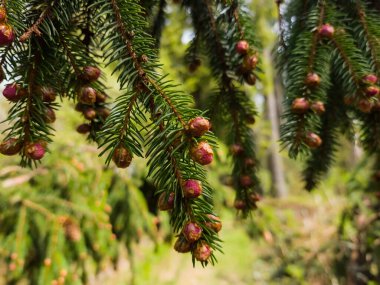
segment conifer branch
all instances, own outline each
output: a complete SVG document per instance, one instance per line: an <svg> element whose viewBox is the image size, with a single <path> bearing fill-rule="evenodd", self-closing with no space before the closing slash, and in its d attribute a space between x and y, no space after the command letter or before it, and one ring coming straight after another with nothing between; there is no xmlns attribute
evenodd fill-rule
<svg viewBox="0 0 380 285"><path fill-rule="evenodd" d="M165 93L155 80L151 77L149 75L144 69L137 57L137 55L132 46L131 39L131 32L128 32L127 28L123 25L122 17L120 12L120 8L118 7L117 0L111 0L112 5L119 31L122 37L125 42L127 50L129 55L133 61L139 77L142 84L150 83L158 93L162 96L173 112L176 116L180 123L181 123L185 128L186 124L176 108L172 103L169 97Z"/></svg>
<svg viewBox="0 0 380 285"><path fill-rule="evenodd" d="M329 47L320 44L321 40L320 38L319 29L325 19L325 1L322 1L310 7L302 34L297 30L301 27L295 26L293 28L291 42L287 46L287 50L284 51L282 60L286 61L286 85L287 89L286 104L288 109L284 115L289 121L281 126L281 139L283 147L289 147L289 153L290 157L294 158L301 154L306 155L310 154L310 150L306 142L308 134L315 133L319 128L320 120L317 115L307 110L304 112L293 112L292 107L293 103L300 98L308 102L319 101L324 102L329 85L329 76L325 73L329 68ZM317 82L314 86L310 86L309 79L315 76ZM291 52L298 52L297 59Z"/></svg>
<svg viewBox="0 0 380 285"><path fill-rule="evenodd" d="M318 42L319 36L318 29L314 29L316 30L313 32L311 48L310 55L308 63L308 73L313 71L314 64L318 46ZM320 27L322 26L325 15L325 1L322 1L320 5L319 17L318 26L316 27Z"/></svg>
<svg viewBox="0 0 380 285"><path fill-rule="evenodd" d="M380 43L376 44L375 45L374 41L380 42L379 39L373 37L369 30L367 21L366 16L366 12L363 6L362 5L360 0L356 0L357 14L359 16L359 20L363 28L366 39L367 39L368 47L372 56L375 66L377 75L380 76L380 59L378 56L377 49L377 45L380 47Z"/></svg>
<svg viewBox="0 0 380 285"><path fill-rule="evenodd" d="M256 173L257 162L254 150L252 132L246 121L248 117L252 120L256 114L254 110L253 105L245 93L239 90L235 83L236 78L232 74L237 72L238 65L242 59L235 56L229 53L239 40L246 40L253 44L252 38L247 37L244 31L242 22L239 14L240 10L237 2L233 1L225 6L221 2L220 9L225 12L216 20L213 6L207 1L202 0L198 1L189 1L184 3L191 8L193 21L197 36L202 37L206 47L213 75L217 80L219 87L212 101L212 107L211 117L214 123L214 127L218 130L218 120L223 120L222 124L225 129L226 123L230 129L229 135L225 140L230 149L230 153L233 159L233 185L237 192L235 205L240 204L244 206L236 206L246 216L251 210L256 208L255 201L250 200L255 191L260 191L260 185ZM224 38L220 31L229 29L232 35L228 38ZM244 151L244 155L236 155L233 149L237 147ZM209 31L205 32L202 28L208 25ZM245 166L245 161L249 161L250 166ZM243 179L246 183L243 187L242 183Z"/></svg>
<svg viewBox="0 0 380 285"><path fill-rule="evenodd" d="M29 39L33 33L37 35L39 38L42 34L40 30L39 31L39 26L44 22L47 17L49 17L51 11L53 7L56 2L56 0L55 0L44 9L40 16L34 23L31 27L29 27L27 31L26 31L19 37L19 41L22 42L23 42Z"/></svg>
<svg viewBox="0 0 380 285"><path fill-rule="evenodd" d="M189 96L174 90L172 83L157 73L156 52L153 39L145 32L146 20L141 18L142 14L141 7L134 0L127 3L115 0L99 0L96 4L103 9L101 13L107 15L104 26L112 25L112 29L101 30L106 43L108 38L112 38L113 44L118 53L106 52L105 57L108 63L115 61L127 62L123 65L119 64L113 69L120 72L119 81L122 89L127 89L115 102L115 106L102 131L104 149L102 153L109 151L108 162L116 146L122 143L135 154L142 155L142 148L141 144L144 140L136 126L148 131L148 140L144 142L147 147L146 156L148 160L149 171L148 175L158 189L158 193L175 194L175 203L171 217L171 224L175 233L180 233L187 222L195 222L202 227L204 231L200 240L205 241L215 250L220 249L219 240L214 232L208 231L203 225L208 215L212 213L211 189L207 183L203 168L195 162L190 154L190 148L197 143L197 139L189 137L186 132L188 121L196 116L200 115L199 111L189 108L190 100ZM182 187L185 179L194 179L202 183L203 195L195 199L185 198ZM140 106L151 114L152 125L142 124L145 119ZM214 140L210 134L205 136L214 146ZM211 253L210 258L211 263L215 263L215 257ZM120 139L122 132L126 136ZM132 24L130 19L139 25ZM196 241L193 248L200 242Z"/></svg>
<svg viewBox="0 0 380 285"><path fill-rule="evenodd" d="M331 41L337 50L343 61L347 67L351 75L353 81L358 89L360 89L360 78L356 73L355 69L351 63L351 61L350 59L345 52L344 48L334 39L331 40Z"/></svg>

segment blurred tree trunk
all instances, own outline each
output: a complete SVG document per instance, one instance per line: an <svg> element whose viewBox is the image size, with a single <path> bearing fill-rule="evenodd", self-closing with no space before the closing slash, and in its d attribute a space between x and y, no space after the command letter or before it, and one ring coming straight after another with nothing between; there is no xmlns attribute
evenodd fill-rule
<svg viewBox="0 0 380 285"><path fill-rule="evenodd" d="M279 131L280 119L279 117L282 98L282 86L280 80L276 75L274 59L271 52L273 47L277 41L278 37L275 31L275 27L277 24L277 8L275 1L255 0L250 5L252 9L256 13L255 22L258 33L257 35L260 39L265 49L262 56L262 63L263 73L260 78L263 86L260 90L264 96L265 102L266 117L271 126L270 144L268 151L268 166L271 173L272 181L271 190L275 197L284 197L288 194L282 158L279 152L279 141L280 135Z"/></svg>
<svg viewBox="0 0 380 285"><path fill-rule="evenodd" d="M279 111L280 113L278 101L282 99L282 88L281 83L275 76L270 78L275 81L272 84L273 88L268 88L264 90L266 98L267 117L270 123L271 127L271 132L269 152L269 168L271 173L272 179L272 184L271 189L273 194L278 197L282 198L287 196L288 192L285 179L284 173L284 168L282 158L280 154L279 143L280 136L279 127L280 124ZM272 69L272 73L271 71L270 74L274 74L272 66L274 65L272 56L270 50L264 50L264 58L265 70Z"/></svg>

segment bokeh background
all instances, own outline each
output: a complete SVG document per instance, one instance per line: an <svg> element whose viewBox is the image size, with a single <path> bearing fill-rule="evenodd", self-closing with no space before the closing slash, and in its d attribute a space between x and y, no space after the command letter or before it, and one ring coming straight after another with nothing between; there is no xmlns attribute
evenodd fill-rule
<svg viewBox="0 0 380 285"><path fill-rule="evenodd" d="M154 188L146 178L145 159L136 159L127 171L104 166L104 159L98 157L99 150L74 130L85 119L75 111L73 102L59 102L64 106L57 114L55 140L42 164L34 169L23 169L18 166L18 158L0 156L0 227L13 228L10 232L0 231L0 284L25 284L29 278L37 278L42 284L52 276L62 276L62 270L68 271L67 284L78 284L84 273L88 284L117 285L128 284L145 285L208 284L212 285L237 284L345 284L356 267L364 265L367 274L378 274L379 231L373 225L378 199L372 194L363 193L369 178L370 159L362 155L360 147L341 138L341 148L334 167L315 192L309 193L304 190L301 175L302 161L289 161L285 151L279 152L276 134L279 122L273 121L273 111L279 119L281 110L282 88L276 76L272 53L277 37L276 23L277 17L275 1L253 0L249 4L255 14L257 32L263 43L263 72L256 88L248 89L260 113L260 118L253 127L257 137L264 194L258 210L246 220L238 219L233 207L234 191L228 185L229 162L224 145L220 145L217 162L209 168L209 178L216 191L216 209L223 221L222 237L224 254L217 253L218 263L215 267L202 268L199 264L194 268L189 255L180 255L172 249L174 238L170 232L167 214L157 212ZM163 34L161 56L164 70L188 92L194 94L200 108L207 109L206 98L214 86L208 68L202 65L195 73L190 73L184 59L186 48L193 35L187 17L174 3L166 8L170 17ZM108 92L114 99L118 94L116 80L106 70ZM5 120L9 104L0 98L0 120ZM12 283L14 276L21 276L22 282ZM0 130L8 127L5 123L0 125ZM281 188L274 184L281 180ZM276 176L280 172L284 177Z"/></svg>

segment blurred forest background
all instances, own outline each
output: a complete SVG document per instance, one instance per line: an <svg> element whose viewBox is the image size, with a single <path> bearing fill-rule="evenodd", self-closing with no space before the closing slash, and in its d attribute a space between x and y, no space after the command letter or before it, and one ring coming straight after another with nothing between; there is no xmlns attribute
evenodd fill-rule
<svg viewBox="0 0 380 285"><path fill-rule="evenodd" d="M380 251L379 229L376 210L380 203L375 191L363 192L369 180L371 159L362 155L360 147L341 139L341 148L335 166L317 189L311 193L305 192L301 178L302 162L289 160L285 152L278 152L279 124L283 91L280 81L277 77L272 52L277 40L277 8L275 1L253 0L248 4L255 12L256 30L265 48L262 55L263 67L260 82L249 91L260 112L260 118L253 127L258 139L259 159L261 166L260 176L263 183L264 194L257 211L246 220L237 220L233 204L234 194L228 183L229 166L225 147L220 143L217 163L213 164L209 172L211 182L216 190L216 209L223 221L223 229L220 235L223 242L224 254L217 254L218 265L203 268L199 265L194 268L188 255L180 255L172 249L174 238L170 233L167 213L158 213L150 181L146 179L146 161L135 159L132 166L126 170L104 167L104 158L98 158L97 146L88 146L84 137L74 130L84 120L74 109L73 104L64 102L63 107L57 114L56 139L42 165L32 170L18 167L18 158L0 157L0 223L11 220L17 229L13 234L0 236L0 284L10 284L23 274L23 268L30 268L28 278L39 277L42 284L53 275L58 285L60 278L66 278L66 284L78 284L80 278L85 278L91 284L134 284L138 285L203 284L358 284L353 281L361 278L365 285L368 276L378 276ZM188 92L194 95L201 109L209 109L202 99L215 87L209 70L203 66L191 74L184 60L185 52L193 33L187 15L174 3L166 7L170 19L166 24L162 40L161 58L166 72ZM0 98L0 119L5 120L9 104ZM109 74L108 87L117 86L116 79ZM3 208L11 209L12 218L2 216ZM25 255L30 248L35 248L36 256ZM109 94L116 95L116 90L110 89Z"/></svg>

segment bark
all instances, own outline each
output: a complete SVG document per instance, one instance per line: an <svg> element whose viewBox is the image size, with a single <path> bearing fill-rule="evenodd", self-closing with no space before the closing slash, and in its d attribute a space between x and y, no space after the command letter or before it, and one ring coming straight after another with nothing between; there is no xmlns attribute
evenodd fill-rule
<svg viewBox="0 0 380 285"><path fill-rule="evenodd" d="M279 144L280 134L279 128L280 124L279 111L280 113L279 107L278 100L281 100L283 91L281 83L278 79L275 79L273 91L268 91L267 98L266 103L267 101L268 118L271 124L271 133L270 156L270 167L272 174L272 190L275 196L282 198L288 196L288 191L285 179L283 161L280 152ZM273 64L273 59L269 51L265 51L263 56L267 57L267 60Z"/></svg>

